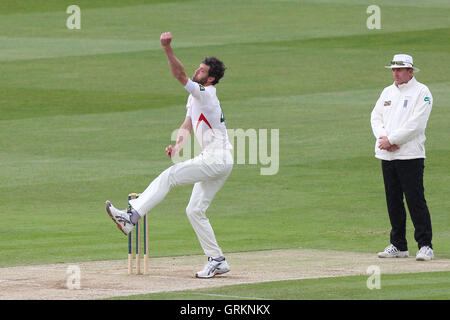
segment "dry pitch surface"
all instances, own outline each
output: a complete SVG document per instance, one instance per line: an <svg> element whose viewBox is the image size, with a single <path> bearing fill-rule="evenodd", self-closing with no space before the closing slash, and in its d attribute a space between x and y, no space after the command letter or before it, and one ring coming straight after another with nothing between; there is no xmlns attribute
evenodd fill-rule
<svg viewBox="0 0 450 320"><path fill-rule="evenodd" d="M151 258L148 275L127 275L127 259L121 260L56 264L0 268L0 299L94 299L150 293L216 287L229 285L272 281L355 275L367 275L367 268L372 265L378 266L383 274L441 271L450 271L450 259L438 259L427 262L417 262L414 257L403 259L380 259L374 254L348 252L325 250L300 249L277 250L233 253L226 254L231 269L230 273L210 279L197 279L193 276L205 263L205 257L200 255L176 257ZM67 289L68 267L74 265L78 266L81 272L80 289Z"/></svg>

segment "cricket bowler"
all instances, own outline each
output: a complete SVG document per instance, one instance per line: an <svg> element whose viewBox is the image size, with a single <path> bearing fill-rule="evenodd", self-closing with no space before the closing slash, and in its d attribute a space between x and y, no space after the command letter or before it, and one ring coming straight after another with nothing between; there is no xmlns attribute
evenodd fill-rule
<svg viewBox="0 0 450 320"><path fill-rule="evenodd" d="M137 199L130 200L131 210L117 210L108 199L106 203L106 209L109 215L125 235L132 231L137 221L150 211L165 198L172 187L190 184L194 184L191 196L186 211L189 220L196 234L208 261L203 269L194 275L199 278L209 278L228 272L230 268L217 241L212 227L205 213L214 197L224 184L232 170L233 164L232 147L229 141L223 113L216 92L215 86L223 76L226 68L220 60L214 57L207 57L201 63L191 79L186 75L184 67L175 55L171 46L172 34L168 32L160 35L160 43L165 52L172 74L183 86L189 93L186 107L187 111L185 119L180 128L175 145L169 145L165 150L168 156L172 158L181 151L185 142L190 136L192 130L202 149L199 155L186 161L175 164L164 171L155 179L148 186Z"/></svg>

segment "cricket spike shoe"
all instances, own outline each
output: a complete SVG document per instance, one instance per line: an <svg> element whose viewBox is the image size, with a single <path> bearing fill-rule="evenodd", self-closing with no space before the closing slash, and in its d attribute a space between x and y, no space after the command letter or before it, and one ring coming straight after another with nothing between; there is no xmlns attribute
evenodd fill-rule
<svg viewBox="0 0 450 320"><path fill-rule="evenodd" d="M130 220L130 214L125 210L119 210L113 206L111 202L108 199L106 202L106 210L108 214L122 232L126 235L127 235L133 230L134 226L134 225Z"/></svg>
<svg viewBox="0 0 450 320"><path fill-rule="evenodd" d="M398 248L391 244L385 248L384 251L378 253L378 257L381 258L408 258L409 254L409 252L407 251L401 251L397 249Z"/></svg>
<svg viewBox="0 0 450 320"><path fill-rule="evenodd" d="M194 275L198 278L211 278L217 275L223 274L229 272L230 270L229 266L224 257L222 257L215 259L208 257L208 261L203 270L198 272Z"/></svg>
<svg viewBox="0 0 450 320"><path fill-rule="evenodd" d="M428 246L422 246L416 255L416 260L419 261L429 261L434 259L434 253L432 248Z"/></svg>

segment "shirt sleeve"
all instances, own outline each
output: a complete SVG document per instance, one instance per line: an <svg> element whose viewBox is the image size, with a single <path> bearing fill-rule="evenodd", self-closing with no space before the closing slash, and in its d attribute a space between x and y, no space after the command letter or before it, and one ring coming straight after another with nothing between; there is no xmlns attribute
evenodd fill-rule
<svg viewBox="0 0 450 320"><path fill-rule="evenodd" d="M193 96L197 98L201 97L201 95L204 91L205 93L205 87L202 85L189 79L188 80L188 81L186 85L185 84L185 89Z"/></svg>
<svg viewBox="0 0 450 320"><path fill-rule="evenodd" d="M373 133L376 139L377 139L382 136L387 136L386 131L384 125L383 113L384 109L383 102L384 91L383 91L380 96L376 103L374 108L371 114L371 125Z"/></svg>
<svg viewBox="0 0 450 320"><path fill-rule="evenodd" d="M416 103L414 109L412 116L398 129L391 133L388 138L391 144L396 144L400 145L405 143L413 139L416 135L424 132L426 127L427 122L432 108L433 98L428 88L424 88L420 94Z"/></svg>
<svg viewBox="0 0 450 320"><path fill-rule="evenodd" d="M186 113L186 117L191 117L191 108L192 110L190 100L189 98L188 101L186 105L187 112Z"/></svg>

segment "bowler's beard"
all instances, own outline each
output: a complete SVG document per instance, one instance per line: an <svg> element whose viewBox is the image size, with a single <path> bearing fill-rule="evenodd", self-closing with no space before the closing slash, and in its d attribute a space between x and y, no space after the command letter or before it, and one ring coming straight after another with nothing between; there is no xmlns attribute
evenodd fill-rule
<svg viewBox="0 0 450 320"><path fill-rule="evenodd" d="M202 79L198 78L195 74L193 77L193 79L194 81L202 85L205 85L207 82L207 78Z"/></svg>

